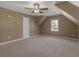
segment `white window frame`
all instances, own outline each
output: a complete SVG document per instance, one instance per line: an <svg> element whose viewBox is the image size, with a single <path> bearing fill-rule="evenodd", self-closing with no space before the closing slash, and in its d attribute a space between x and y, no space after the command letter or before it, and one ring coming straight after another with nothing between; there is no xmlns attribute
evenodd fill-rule
<svg viewBox="0 0 79 59"><path fill-rule="evenodd" d="M51 31L53 31L58 32L59 30L59 20L57 19L53 20L51 20Z"/></svg>

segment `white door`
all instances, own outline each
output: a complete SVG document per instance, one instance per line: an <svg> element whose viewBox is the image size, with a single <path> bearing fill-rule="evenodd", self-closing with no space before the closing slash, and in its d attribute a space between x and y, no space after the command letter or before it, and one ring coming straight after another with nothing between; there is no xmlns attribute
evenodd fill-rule
<svg viewBox="0 0 79 59"><path fill-rule="evenodd" d="M23 17L23 39L28 38L30 35L30 26L29 28L30 24L30 19L27 17Z"/></svg>

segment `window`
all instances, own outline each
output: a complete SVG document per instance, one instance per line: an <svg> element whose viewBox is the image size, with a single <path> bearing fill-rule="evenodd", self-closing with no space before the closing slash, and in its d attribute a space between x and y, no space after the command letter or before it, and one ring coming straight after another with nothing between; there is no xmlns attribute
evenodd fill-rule
<svg viewBox="0 0 79 59"><path fill-rule="evenodd" d="M54 20L51 20L51 31L58 31L58 19Z"/></svg>

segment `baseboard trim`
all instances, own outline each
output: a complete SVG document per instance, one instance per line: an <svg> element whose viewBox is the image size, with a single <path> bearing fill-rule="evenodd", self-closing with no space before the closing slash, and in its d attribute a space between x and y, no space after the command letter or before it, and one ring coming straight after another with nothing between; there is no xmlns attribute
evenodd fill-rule
<svg viewBox="0 0 79 59"><path fill-rule="evenodd" d="M66 39L78 40L79 39L75 39L66 37L54 36L46 34L37 34L39 35L34 35L27 38L26 39L35 37L41 35L45 35L54 37L58 37ZM0 44L1 45L9 44L10 43L22 40L24 40L24 38L22 38L14 40L1 43Z"/></svg>
<svg viewBox="0 0 79 59"><path fill-rule="evenodd" d="M47 34L39 34L41 35L45 35L53 37L57 37L65 39L77 40L79 39L73 38L71 38L59 36L54 36Z"/></svg>
<svg viewBox="0 0 79 59"><path fill-rule="evenodd" d="M39 33L38 35L34 35L28 38L32 38L40 35Z"/></svg>
<svg viewBox="0 0 79 59"><path fill-rule="evenodd" d="M21 40L24 40L21 38L19 39L13 40L1 43L0 44L1 45L7 44L10 43Z"/></svg>
<svg viewBox="0 0 79 59"><path fill-rule="evenodd" d="M1 45L9 44L10 43L22 40L25 40L22 38L14 40L13 40L1 43L0 44ZM39 35L38 33L38 35L34 35L27 38L26 39L35 37Z"/></svg>

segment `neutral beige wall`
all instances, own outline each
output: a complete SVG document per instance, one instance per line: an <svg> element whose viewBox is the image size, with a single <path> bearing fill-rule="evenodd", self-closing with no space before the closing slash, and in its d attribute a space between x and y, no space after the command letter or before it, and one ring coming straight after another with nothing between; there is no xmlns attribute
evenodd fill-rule
<svg viewBox="0 0 79 59"><path fill-rule="evenodd" d="M31 36L39 34L39 30L40 32L38 24L36 22L37 19L35 17L31 17L30 24L30 34Z"/></svg>
<svg viewBox="0 0 79 59"><path fill-rule="evenodd" d="M23 30L22 28L23 24L22 26L23 22L22 19L22 15L16 12L11 11L3 8L0 8L0 43L13 40L17 39L22 38L22 32ZM7 16L9 15L13 16L10 18ZM8 39L8 37L9 36L12 38Z"/></svg>
<svg viewBox="0 0 79 59"><path fill-rule="evenodd" d="M77 25L71 22L70 20L65 17L61 15L60 16L56 16L50 17L47 19L45 21L40 27L41 31L41 33L45 34L49 34L59 36L68 37L72 38L72 34L76 35L75 36L76 39L78 37L77 33L78 35L78 30ZM51 20L53 20L54 19L59 19L59 32L52 32L51 29Z"/></svg>
<svg viewBox="0 0 79 59"><path fill-rule="evenodd" d="M39 23L41 20L43 16L39 16L35 17L36 20L35 21L38 26L40 26Z"/></svg>
<svg viewBox="0 0 79 59"><path fill-rule="evenodd" d="M30 22L30 30L31 28L30 33L32 35L36 35L38 32L38 26L37 28L36 24L34 20L35 18L31 16L26 15L16 12L2 8L1 6L0 8L0 43L1 43L13 40L22 38L23 36L23 16L29 17L31 21ZM10 18L7 16L9 15L13 16ZM12 38L8 39L8 37L9 36Z"/></svg>

